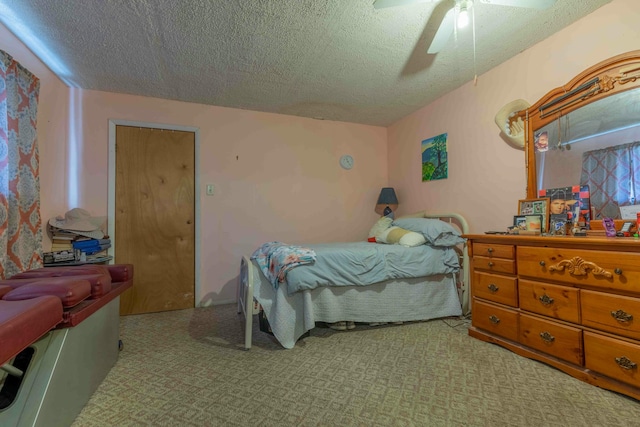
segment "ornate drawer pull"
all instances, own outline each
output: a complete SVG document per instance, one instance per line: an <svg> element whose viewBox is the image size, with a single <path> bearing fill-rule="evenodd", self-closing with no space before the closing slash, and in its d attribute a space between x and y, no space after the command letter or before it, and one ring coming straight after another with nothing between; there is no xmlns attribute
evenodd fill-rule
<svg viewBox="0 0 640 427"><path fill-rule="evenodd" d="M594 276L603 276L607 278L612 278L613 274L598 266L595 263L586 261L579 257L575 257L570 260L563 260L556 264L549 267L549 271L562 271L566 268L570 275L582 276L586 275L590 269Z"/></svg>
<svg viewBox="0 0 640 427"><path fill-rule="evenodd" d="M486 250L490 253L491 253L495 250L494 249L490 247Z"/></svg>
<svg viewBox="0 0 640 427"><path fill-rule="evenodd" d="M540 295L539 299L542 304L546 306L548 306L554 303L554 299L545 294L541 296Z"/></svg>
<svg viewBox="0 0 640 427"><path fill-rule="evenodd" d="M631 360L624 356L620 357L615 358L615 362L622 368L628 370L635 369L637 366L637 364L631 361Z"/></svg>
<svg viewBox="0 0 640 427"><path fill-rule="evenodd" d="M488 266L491 267L495 266L494 265L494 263L492 262L488 262Z"/></svg>
<svg viewBox="0 0 640 427"><path fill-rule="evenodd" d="M616 311L611 311L611 316L619 322L623 323L625 322L629 322L633 320L633 315L627 313L622 310L618 310Z"/></svg>
<svg viewBox="0 0 640 427"><path fill-rule="evenodd" d="M545 260L544 262L543 260L539 262L539 265L544 267L546 265Z"/></svg>
<svg viewBox="0 0 640 427"><path fill-rule="evenodd" d="M488 287L489 290L493 293L497 292L499 289L499 287L492 283Z"/></svg>
<svg viewBox="0 0 640 427"><path fill-rule="evenodd" d="M540 333L540 335L541 339L547 343L551 343L555 341L555 337L550 334L550 333L545 331L545 332Z"/></svg>
<svg viewBox="0 0 640 427"><path fill-rule="evenodd" d="M492 323L497 325L498 323L499 325L500 319L494 315L490 315L492 316L489 316L489 319L491 322Z"/></svg>

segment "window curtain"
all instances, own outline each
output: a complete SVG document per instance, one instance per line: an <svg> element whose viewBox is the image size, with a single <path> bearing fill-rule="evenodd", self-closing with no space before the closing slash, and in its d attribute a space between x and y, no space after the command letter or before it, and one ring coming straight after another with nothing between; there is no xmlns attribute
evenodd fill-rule
<svg viewBox="0 0 640 427"><path fill-rule="evenodd" d="M36 137L37 107L39 91L39 79L13 59L10 55L0 49L0 279L4 279L22 271L42 266L42 224L40 210L39 158Z"/></svg>
<svg viewBox="0 0 640 427"><path fill-rule="evenodd" d="M614 218L619 218L619 206L631 205L636 203L636 199L640 194L640 142L633 142L603 149L590 151L583 154L581 184L589 186L591 206L595 207L595 219L600 219L605 217Z"/></svg>

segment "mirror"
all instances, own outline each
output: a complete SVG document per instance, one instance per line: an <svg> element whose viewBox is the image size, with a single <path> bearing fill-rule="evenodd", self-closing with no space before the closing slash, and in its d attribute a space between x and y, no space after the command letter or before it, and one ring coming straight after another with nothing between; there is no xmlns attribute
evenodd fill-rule
<svg viewBox="0 0 640 427"><path fill-rule="evenodd" d="M619 206L633 205L640 201L640 194L636 194L635 181L640 185L640 117L640 88L636 88L597 101L575 110L538 129L534 129L534 146L537 181L537 194L544 189L562 188L577 185L589 187L591 206L590 219L600 219L607 217L617 219L621 218Z"/></svg>
<svg viewBox="0 0 640 427"><path fill-rule="evenodd" d="M511 120L523 119L528 127L525 131L525 153L527 172L527 198L541 197L540 190L566 188L573 188L573 199L578 198L575 192L588 190L591 208L585 211L588 219L621 218L620 208L626 206L640 204L640 51L633 51L606 60L584 71L566 85L552 90L531 107L516 114ZM571 207L567 203L564 208L570 213Z"/></svg>

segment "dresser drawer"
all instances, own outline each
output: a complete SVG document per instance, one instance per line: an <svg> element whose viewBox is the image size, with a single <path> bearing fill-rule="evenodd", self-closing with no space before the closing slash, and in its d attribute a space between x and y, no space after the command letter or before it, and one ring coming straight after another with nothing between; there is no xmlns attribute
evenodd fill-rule
<svg viewBox="0 0 640 427"><path fill-rule="evenodd" d="M519 321L520 339L520 343L574 364L582 365L583 361L582 332L581 329L555 323L551 321L527 315L521 313Z"/></svg>
<svg viewBox="0 0 640 427"><path fill-rule="evenodd" d="M555 248L522 246L517 249L518 275L538 278L542 280L549 280L594 287L640 293L640 253L629 253Z"/></svg>
<svg viewBox="0 0 640 427"><path fill-rule="evenodd" d="M608 337L585 331L584 334L585 356L585 366L589 369L605 375L636 387L640 387L640 375L638 371L640 364L640 345L633 344Z"/></svg>
<svg viewBox="0 0 640 427"><path fill-rule="evenodd" d="M640 299L636 298L609 294L593 291L583 290L581 293L581 303L583 320L581 324L636 339L640 339Z"/></svg>
<svg viewBox="0 0 640 427"><path fill-rule="evenodd" d="M495 244L479 243L473 243L473 252L474 256L480 256L502 258L511 259L515 259L515 247L512 245Z"/></svg>
<svg viewBox="0 0 640 427"><path fill-rule="evenodd" d="M518 338L518 313L514 311L504 308L474 300L472 311L472 325L479 329L483 329L493 334L498 335L516 342Z"/></svg>
<svg viewBox="0 0 640 427"><path fill-rule="evenodd" d="M501 273L515 274L515 260L506 259L498 258L494 258L479 256L473 256L473 268L492 272Z"/></svg>
<svg viewBox="0 0 640 427"><path fill-rule="evenodd" d="M475 271L474 276L472 289L474 296L514 307L518 307L517 292L517 279L514 277L503 276Z"/></svg>
<svg viewBox="0 0 640 427"><path fill-rule="evenodd" d="M559 319L575 323L580 323L580 318L579 289L521 279L519 282L519 300L520 308L524 310Z"/></svg>

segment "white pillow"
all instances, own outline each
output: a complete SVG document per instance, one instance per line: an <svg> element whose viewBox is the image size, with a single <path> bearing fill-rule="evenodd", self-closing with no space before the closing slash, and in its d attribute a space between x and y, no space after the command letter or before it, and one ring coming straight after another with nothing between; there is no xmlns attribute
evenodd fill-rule
<svg viewBox="0 0 640 427"><path fill-rule="evenodd" d="M388 217L381 217L374 225L370 230L367 238L371 238L376 237L390 227L393 220L392 218Z"/></svg>
<svg viewBox="0 0 640 427"><path fill-rule="evenodd" d="M380 243L397 244L408 247L413 247L422 245L426 243L425 237L420 233L411 231L395 226L391 226L376 237L376 241Z"/></svg>
<svg viewBox="0 0 640 427"><path fill-rule="evenodd" d="M398 226L408 230L420 233L425 237L428 243L433 246L440 246L447 247L465 243L466 239L461 237L461 233L450 224L444 221L438 219L424 218L400 218L393 221L393 226Z"/></svg>

